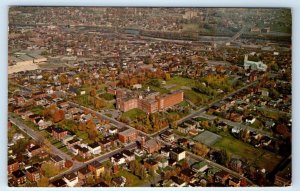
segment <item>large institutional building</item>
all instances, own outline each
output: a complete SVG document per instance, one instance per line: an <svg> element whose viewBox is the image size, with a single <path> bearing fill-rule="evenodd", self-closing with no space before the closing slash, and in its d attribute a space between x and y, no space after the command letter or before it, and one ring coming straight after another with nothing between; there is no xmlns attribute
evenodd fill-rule
<svg viewBox="0 0 300 191"><path fill-rule="evenodd" d="M153 91L149 90L142 92L139 94L134 93L124 89L119 89L115 90L109 89L108 92L113 94L116 95L117 101L117 108L124 112L128 111L135 108L141 109L147 113L153 113L159 111L161 111L165 109L173 106L183 101L184 94L183 91L174 91L174 92L162 95L158 92Z"/></svg>
<svg viewBox="0 0 300 191"><path fill-rule="evenodd" d="M263 61L259 61L257 62L248 60L248 55L245 55L244 60L244 68L245 70L249 69L253 70L264 71L264 73L267 69L267 65L262 62Z"/></svg>

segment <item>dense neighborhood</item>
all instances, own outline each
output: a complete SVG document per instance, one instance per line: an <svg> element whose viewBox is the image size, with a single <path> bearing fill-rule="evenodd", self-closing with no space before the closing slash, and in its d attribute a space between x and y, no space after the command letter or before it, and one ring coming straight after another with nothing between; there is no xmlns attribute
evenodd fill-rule
<svg viewBox="0 0 300 191"><path fill-rule="evenodd" d="M22 187L198 187L291 186L292 87L291 82L291 14L289 9L263 9L201 8L118 8L82 7L12 7L9 12L8 109L8 185Z"/></svg>

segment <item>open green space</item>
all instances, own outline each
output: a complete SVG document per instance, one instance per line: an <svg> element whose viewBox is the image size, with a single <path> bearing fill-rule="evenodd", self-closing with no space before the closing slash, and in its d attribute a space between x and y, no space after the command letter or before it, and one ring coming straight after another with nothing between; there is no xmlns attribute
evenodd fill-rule
<svg viewBox="0 0 300 191"><path fill-rule="evenodd" d="M122 176L126 178L127 182L129 182L128 186L138 186L142 185L147 182L147 179L142 180L138 177L131 173L125 170L123 170L119 171L116 175L118 178L118 176Z"/></svg>
<svg viewBox="0 0 300 191"><path fill-rule="evenodd" d="M100 97L106 100L110 101L115 99L115 96L113 94L107 93L102 93L104 94L99 94L99 98Z"/></svg>
<svg viewBox="0 0 300 191"><path fill-rule="evenodd" d="M222 139L218 141L212 146L213 148L224 149L230 154L228 155L233 155L242 157L248 160L250 164L258 166L258 167L267 169L269 172L279 163L282 158L282 157L268 151L258 148L256 148L246 143L237 140L232 137L223 137Z"/></svg>
<svg viewBox="0 0 300 191"><path fill-rule="evenodd" d="M137 108L133 109L132 109L128 111L123 113L122 116L123 117L127 117L132 120L134 120L138 118L139 116L144 117L146 116L146 113L144 111Z"/></svg>

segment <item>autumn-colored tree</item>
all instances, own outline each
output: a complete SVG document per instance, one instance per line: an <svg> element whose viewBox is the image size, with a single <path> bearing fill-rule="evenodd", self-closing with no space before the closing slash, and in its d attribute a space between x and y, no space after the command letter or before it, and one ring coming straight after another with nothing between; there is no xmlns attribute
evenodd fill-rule
<svg viewBox="0 0 300 191"><path fill-rule="evenodd" d="M94 89L93 88L90 92L90 96L95 97L96 95L96 90Z"/></svg>
<svg viewBox="0 0 300 191"><path fill-rule="evenodd" d="M47 176L42 176L38 182L37 181L37 186L40 187L48 187L49 185L49 178L45 177Z"/></svg>
<svg viewBox="0 0 300 191"><path fill-rule="evenodd" d="M56 123L61 121L64 120L65 116L65 114L63 110L56 110L52 117L53 118L53 122L55 122Z"/></svg>
<svg viewBox="0 0 300 191"><path fill-rule="evenodd" d="M69 160L66 160L65 165L66 168L69 168L73 166L73 162Z"/></svg>
<svg viewBox="0 0 300 191"><path fill-rule="evenodd" d="M200 156L205 157L208 153L210 149L205 145L200 143L196 143L196 145L195 143L192 149L194 153Z"/></svg>
<svg viewBox="0 0 300 191"><path fill-rule="evenodd" d="M171 79L171 77L169 73L165 73L165 80L167 81Z"/></svg>
<svg viewBox="0 0 300 191"><path fill-rule="evenodd" d="M59 172L59 168L52 163L54 162L46 162L48 163L43 163L41 167L42 171L45 175L45 176L49 177L49 178L58 174Z"/></svg>

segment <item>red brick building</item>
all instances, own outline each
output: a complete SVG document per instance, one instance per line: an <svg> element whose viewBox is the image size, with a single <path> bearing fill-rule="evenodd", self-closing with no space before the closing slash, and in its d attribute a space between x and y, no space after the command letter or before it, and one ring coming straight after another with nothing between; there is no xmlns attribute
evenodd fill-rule
<svg viewBox="0 0 300 191"><path fill-rule="evenodd" d="M61 140L65 138L67 136L68 132L68 131L63 129L59 127L55 128L53 128L52 131L52 136L56 139Z"/></svg>
<svg viewBox="0 0 300 191"><path fill-rule="evenodd" d="M19 169L19 163L13 159L10 158L8 161L8 174L10 174L15 171Z"/></svg>
<svg viewBox="0 0 300 191"><path fill-rule="evenodd" d="M160 96L158 92L146 93L143 95L137 96L127 95L130 97L126 97L124 93L119 97L117 94L117 108L124 112L128 111L132 109L137 108L142 110L148 113L153 113L159 111L161 111L165 109L173 106L183 101L184 95L183 91L177 91L171 93Z"/></svg>
<svg viewBox="0 0 300 191"><path fill-rule="evenodd" d="M134 129L128 129L124 131L119 133L118 136L119 140L124 143L128 143L136 140L137 138L137 131Z"/></svg>
<svg viewBox="0 0 300 191"><path fill-rule="evenodd" d="M26 170L26 176L29 181L34 182L39 181L41 177L40 171L35 167L30 167L30 168Z"/></svg>

